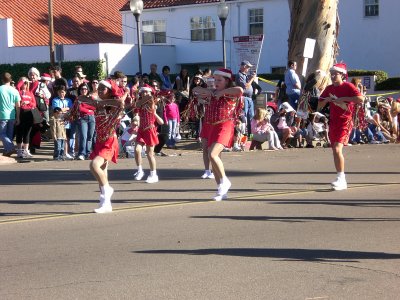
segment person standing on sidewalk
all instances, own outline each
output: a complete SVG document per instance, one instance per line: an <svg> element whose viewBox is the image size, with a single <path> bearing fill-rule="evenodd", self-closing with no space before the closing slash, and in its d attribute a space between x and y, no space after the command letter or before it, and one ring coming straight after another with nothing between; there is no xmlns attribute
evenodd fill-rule
<svg viewBox="0 0 400 300"><path fill-rule="evenodd" d="M14 126L19 124L20 120L20 102L21 98L17 90L11 86L12 77L10 73L4 73L2 76L2 81L3 85L0 88L0 138L3 144L4 150L3 155L8 157L15 153L15 147L13 143Z"/></svg>
<svg viewBox="0 0 400 300"><path fill-rule="evenodd" d="M337 173L337 179L331 183L334 190L343 190L347 189L347 184L344 171L345 169L345 162L343 154L343 146L347 145L352 128L352 117L355 104L364 102L364 97L360 92L353 84L346 82L347 76L347 66L343 63L337 63L330 70L332 84L326 87L320 96L318 108L320 111L328 102L330 108L329 137L333 153L334 162Z"/></svg>
<svg viewBox="0 0 400 300"><path fill-rule="evenodd" d="M287 67L289 67L288 68L285 73L284 80L286 87L286 93L288 97L290 105L297 111L298 101L300 97L301 89L301 84L299 76L296 73L297 66L297 62L289 59Z"/></svg>
<svg viewBox="0 0 400 300"><path fill-rule="evenodd" d="M255 73L248 75L250 68L254 66L247 60L241 62L240 70L236 76L235 80L236 86L243 88L244 106L244 113L246 118L247 134L249 137L251 133L251 121L253 118L255 113L254 108L254 104L252 99L253 93L253 88L252 84L256 77Z"/></svg>

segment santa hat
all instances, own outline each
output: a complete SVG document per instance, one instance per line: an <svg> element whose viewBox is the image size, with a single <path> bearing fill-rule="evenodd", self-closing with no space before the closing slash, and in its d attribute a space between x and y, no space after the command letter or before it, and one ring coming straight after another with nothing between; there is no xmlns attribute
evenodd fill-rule
<svg viewBox="0 0 400 300"><path fill-rule="evenodd" d="M50 79L52 79L50 75L46 73L44 73L43 75L42 73L41 80L50 81L52 80Z"/></svg>
<svg viewBox="0 0 400 300"><path fill-rule="evenodd" d="M347 67L345 63L338 63L334 65L330 68L330 71L335 71L345 74L347 74Z"/></svg>
<svg viewBox="0 0 400 300"><path fill-rule="evenodd" d="M172 90L162 90L158 93L158 97L159 96L167 98L171 98L174 97L175 94L174 93Z"/></svg>
<svg viewBox="0 0 400 300"><path fill-rule="evenodd" d="M155 92L154 88L147 84L145 84L139 89L139 93L141 93L145 91L151 92L152 95L156 94L155 93Z"/></svg>
<svg viewBox="0 0 400 300"><path fill-rule="evenodd" d="M102 85L108 88L109 89L111 89L112 88L111 81L107 80L102 80L99 82L99 86Z"/></svg>
<svg viewBox="0 0 400 300"><path fill-rule="evenodd" d="M223 68L219 68L221 69L218 69L214 71L214 75L219 75L229 79L230 80L232 80L232 71L228 69Z"/></svg>

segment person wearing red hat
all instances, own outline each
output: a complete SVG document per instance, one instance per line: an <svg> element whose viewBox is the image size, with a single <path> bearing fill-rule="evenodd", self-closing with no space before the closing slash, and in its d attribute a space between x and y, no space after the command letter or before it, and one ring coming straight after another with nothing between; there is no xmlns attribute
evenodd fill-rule
<svg viewBox="0 0 400 300"><path fill-rule="evenodd" d="M352 128L352 117L354 109L354 105L357 103L363 103L364 97L354 85L346 81L347 79L347 66L343 63L336 64L330 69L330 73L332 84L326 87L319 98L318 109L322 109L329 102L330 113L329 128L329 137L333 153L334 162L337 173L337 179L331 183L334 190L343 190L347 189L347 184L344 171L345 169L345 162L343 154L343 146L347 145Z"/></svg>
<svg viewBox="0 0 400 300"><path fill-rule="evenodd" d="M103 80L99 82L98 93L99 98L94 99L93 96L79 96L72 109L69 116L70 120L79 118L79 103L88 103L95 108L95 119L96 141L90 156L91 161L90 166L90 171L98 182L101 190L99 201L100 201L99 207L93 211L96 213L105 213L112 212L111 197L114 191L110 185L108 179L108 166L110 161L116 163L118 155L118 142L115 130L120 121L124 107L124 103L127 93L120 97L116 93L118 89L115 83L107 80Z"/></svg>
<svg viewBox="0 0 400 300"><path fill-rule="evenodd" d="M146 183L155 183L159 181L156 169L156 164L154 151L154 147L159 143L156 123L160 125L164 123L163 119L157 115L156 110L157 99L155 90L149 85L145 84L139 89L139 98L135 105L139 110L139 116L140 120L138 132L136 139L135 156L135 161L138 169L133 178L138 181L142 179L144 175L144 172L142 166L142 159L141 155L143 147L146 146L146 152L150 169L150 174L147 178Z"/></svg>
<svg viewBox="0 0 400 300"><path fill-rule="evenodd" d="M234 122L239 114L243 107L243 103L242 99L243 91L242 87L235 87L232 78L232 72L228 69L221 68L214 71L215 85L215 89L210 89L199 87L194 88L193 92L203 99L209 102L210 113L208 139L208 154L212 167L213 172L218 186L217 192L213 199L217 201L227 199L227 195L230 188L231 184L225 173L224 165L220 157L221 153L225 147L231 147L233 142L234 130Z"/></svg>

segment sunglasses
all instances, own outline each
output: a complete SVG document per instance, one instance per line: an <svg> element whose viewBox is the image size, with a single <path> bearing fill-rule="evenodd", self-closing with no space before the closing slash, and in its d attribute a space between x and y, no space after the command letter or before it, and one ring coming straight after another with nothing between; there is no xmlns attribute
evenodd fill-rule
<svg viewBox="0 0 400 300"><path fill-rule="evenodd" d="M88 90L88 88L84 87L82 88L80 89L82 90Z"/></svg>
<svg viewBox="0 0 400 300"><path fill-rule="evenodd" d="M99 84L99 82L95 81L93 81L92 84Z"/></svg>

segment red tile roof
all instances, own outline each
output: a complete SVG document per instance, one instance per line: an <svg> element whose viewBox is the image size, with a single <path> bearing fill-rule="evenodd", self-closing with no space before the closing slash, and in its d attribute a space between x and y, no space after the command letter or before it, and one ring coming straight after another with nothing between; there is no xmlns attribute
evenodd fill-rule
<svg viewBox="0 0 400 300"><path fill-rule="evenodd" d="M54 30L54 37L55 43L72 44L99 43L122 43L122 18L119 9L126 4L126 0L53 0ZM0 10L2 18L13 18L13 24L14 46L25 46L48 45L49 38L48 19L48 1L42 0L10 0L6 1L0 1Z"/></svg>
<svg viewBox="0 0 400 300"><path fill-rule="evenodd" d="M202 4L220 2L220 0L143 0L144 4L144 9L158 8L163 7L181 6L185 5ZM125 11L130 10L129 1L122 7L121 11Z"/></svg>
<svg viewBox="0 0 400 300"><path fill-rule="evenodd" d="M129 1L125 0L53 0L54 39L54 43L71 44L112 43L122 43L122 23L120 11L129 11ZM48 19L48 1L42 0L10 0L6 1L0 1L0 9L1 13L0 18L9 18L13 19L14 46L33 46L48 45L49 38ZM199 4L213 3L220 2L220 0L144 0L144 9Z"/></svg>

